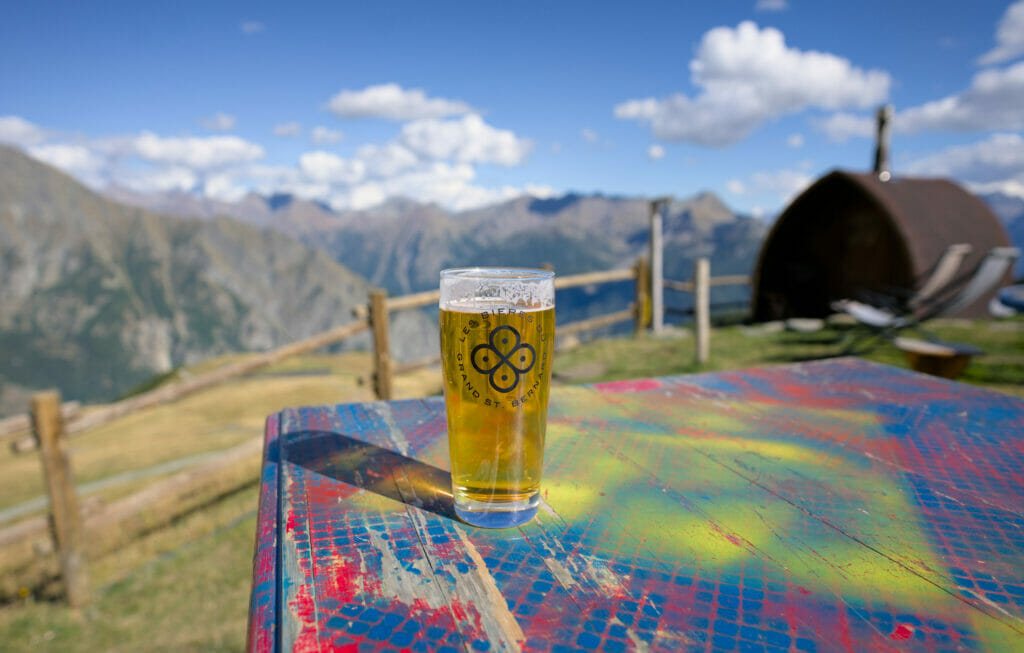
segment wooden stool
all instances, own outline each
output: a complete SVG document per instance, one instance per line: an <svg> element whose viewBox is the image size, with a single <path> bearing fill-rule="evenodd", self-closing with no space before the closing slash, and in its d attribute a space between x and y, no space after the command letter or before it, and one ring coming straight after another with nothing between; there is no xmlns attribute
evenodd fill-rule
<svg viewBox="0 0 1024 653"><path fill-rule="evenodd" d="M949 379L954 379L960 376L968 364L972 356L984 353L974 346L957 343L933 342L909 338L897 337L894 341L895 346L903 352L911 368L922 373Z"/></svg>

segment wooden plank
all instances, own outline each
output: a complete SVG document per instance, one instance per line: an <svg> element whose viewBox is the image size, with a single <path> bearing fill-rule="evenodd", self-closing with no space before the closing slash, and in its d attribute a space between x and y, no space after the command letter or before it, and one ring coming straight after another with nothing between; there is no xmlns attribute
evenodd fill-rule
<svg viewBox="0 0 1024 653"><path fill-rule="evenodd" d="M367 329L369 325L366 320L356 320L345 325L290 344L268 352L251 356L240 362L224 366L201 375L156 388L148 392L87 412L67 425L67 435L75 435L146 408L170 402L248 374L293 356L307 353L353 336ZM33 440L17 440L11 447L18 453L34 449L35 445Z"/></svg>
<svg viewBox="0 0 1024 653"><path fill-rule="evenodd" d="M709 278L709 286L712 287L732 285L747 285L750 281L750 277L746 275L726 275L718 277L713 277ZM696 287L694 281L663 280L664 288L684 292L694 292Z"/></svg>
<svg viewBox="0 0 1024 653"><path fill-rule="evenodd" d="M632 305L625 310L579 321L565 325L558 326L556 330L556 336L561 337L569 336L635 319L637 311L635 305Z"/></svg>
<svg viewBox="0 0 1024 653"><path fill-rule="evenodd" d="M574 287L584 286L593 284L624 281L636 278L634 268L623 268L614 270L602 271L559 277L554 280L554 286L556 290Z"/></svg>
<svg viewBox="0 0 1024 653"><path fill-rule="evenodd" d="M0 420L0 442L10 439L19 438L31 430L31 415L26 413L5 418ZM61 414L65 423L78 415L81 410L81 402L77 401L62 402L61 409Z"/></svg>
<svg viewBox="0 0 1024 653"><path fill-rule="evenodd" d="M1024 425L1024 401L851 359L804 365L555 389L549 414L542 510L533 522L513 530L474 529L452 520L442 399L294 409L281 414L282 570L282 645L302 649L362 647L547 650L554 644L589 650L779 649L784 650L1019 650L1024 643L1021 517L1024 500L1024 450L1015 444Z"/></svg>
<svg viewBox="0 0 1024 653"><path fill-rule="evenodd" d="M407 374L422 369L441 365L441 359L439 355L433 355L399 364L393 366L393 375Z"/></svg>
<svg viewBox="0 0 1024 653"><path fill-rule="evenodd" d="M250 617L247 632L246 650L252 653L268 653L275 650L277 642L277 622L279 618L279 600L278 583L280 576L278 564L279 551L278 528L279 517L280 415L275 413L266 419L260 492L253 565L253 578L250 596Z"/></svg>
<svg viewBox="0 0 1024 653"><path fill-rule="evenodd" d="M51 391L36 394L32 397L31 410L33 430L39 443L40 453L49 496L52 531L58 552L62 580L68 603L74 608L84 607L89 601L89 585L84 552L81 518L65 440L59 393Z"/></svg>

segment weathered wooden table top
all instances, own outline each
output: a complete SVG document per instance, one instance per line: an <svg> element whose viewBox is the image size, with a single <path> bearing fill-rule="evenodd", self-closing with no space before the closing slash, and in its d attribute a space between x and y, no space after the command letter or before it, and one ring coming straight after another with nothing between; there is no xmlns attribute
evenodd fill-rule
<svg viewBox="0 0 1024 653"><path fill-rule="evenodd" d="M553 389L540 514L526 526L504 530L476 529L452 518L443 402L440 398L289 409L268 418L249 632L250 649L261 650L565 651L574 650L641 651L1024 650L1024 402L1015 398L850 358L799 365Z"/></svg>

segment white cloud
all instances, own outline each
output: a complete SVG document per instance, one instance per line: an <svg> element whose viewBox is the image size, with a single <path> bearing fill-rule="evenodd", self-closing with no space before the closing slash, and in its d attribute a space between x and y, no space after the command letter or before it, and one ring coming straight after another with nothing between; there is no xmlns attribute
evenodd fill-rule
<svg viewBox="0 0 1024 653"><path fill-rule="evenodd" d="M156 192L165 192L174 190L188 192L201 187L200 177L191 169L181 166L170 166L153 170L124 172L116 181L137 191L145 193Z"/></svg>
<svg viewBox="0 0 1024 653"><path fill-rule="evenodd" d="M992 69L981 71L974 76L970 86L966 91L898 112L893 123L894 130L910 133L929 130L976 131L1024 129L1024 80L1024 61L1003 70Z"/></svg>
<svg viewBox="0 0 1024 653"><path fill-rule="evenodd" d="M250 20L241 22L239 27L242 32L247 35L254 35L263 32L266 28L263 22Z"/></svg>
<svg viewBox="0 0 1024 653"><path fill-rule="evenodd" d="M47 132L39 127L17 116L0 116L0 143L5 143L25 147L42 143L47 139Z"/></svg>
<svg viewBox="0 0 1024 653"><path fill-rule="evenodd" d="M660 145L656 144L652 144L647 150L647 154L650 159L655 161L664 158L665 154L664 148Z"/></svg>
<svg viewBox="0 0 1024 653"><path fill-rule="evenodd" d="M1009 6L1001 19L996 32L996 47L983 55L976 61L980 65L989 65L1008 61L1024 55L1024 0L1020 0Z"/></svg>
<svg viewBox="0 0 1024 653"><path fill-rule="evenodd" d="M1017 184L1024 183L1024 138L1020 134L1006 133L998 133L990 136L986 139L972 144L951 147L937 153L914 160L905 166L907 174L917 176L950 177L961 181L971 186Z"/></svg>
<svg viewBox="0 0 1024 653"><path fill-rule="evenodd" d="M235 116L221 112L217 112L212 116L201 119L199 124L208 129L218 131L228 131L234 129L237 121Z"/></svg>
<svg viewBox="0 0 1024 653"><path fill-rule="evenodd" d="M134 148L136 155L149 162L168 164L178 164L200 170L207 170L228 165L254 161L263 157L265 153L262 147L234 136L164 138L150 132L144 132L134 139Z"/></svg>
<svg viewBox="0 0 1024 653"><path fill-rule="evenodd" d="M311 132L311 141L317 145L326 145L335 144L343 140L344 136L342 132L334 130L324 126L315 126Z"/></svg>
<svg viewBox="0 0 1024 653"><path fill-rule="evenodd" d="M104 185L104 176L106 165L106 158L84 145L77 144L53 143L31 146L27 148L28 153L32 156L75 177L84 184L96 188Z"/></svg>
<svg viewBox="0 0 1024 653"><path fill-rule="evenodd" d="M757 0L755 7L755 11L773 11L775 12L787 10L789 8L787 0Z"/></svg>
<svg viewBox="0 0 1024 653"><path fill-rule="evenodd" d="M795 149L803 147L805 143L805 139L803 135L798 133L794 133L787 137L786 142L787 146Z"/></svg>
<svg viewBox="0 0 1024 653"><path fill-rule="evenodd" d="M398 141L410 150L425 158L434 159L451 159L459 163L492 163L508 166L519 165L532 149L532 142L518 138L513 132L494 128L484 122L479 115L471 114L458 119L445 121L430 119L417 121L404 125Z"/></svg>
<svg viewBox="0 0 1024 653"><path fill-rule="evenodd" d="M312 180L320 182L348 184L354 184L362 180L365 175L366 167L362 161L345 159L331 153L320 151L316 151L303 154L300 158L300 170Z"/></svg>
<svg viewBox="0 0 1024 653"><path fill-rule="evenodd" d="M825 119L815 121L817 128L824 132L830 140L837 142L845 142L852 138L873 137L876 131L877 120L875 118L845 113L836 113Z"/></svg>
<svg viewBox="0 0 1024 653"><path fill-rule="evenodd" d="M292 121L292 122L281 123L274 126L273 131L274 135L281 137L296 137L302 134L302 128L300 123Z"/></svg>
<svg viewBox="0 0 1024 653"><path fill-rule="evenodd" d="M780 170L778 171L753 173L748 180L731 179L726 184L727 191L734 195L744 197L757 197L771 199L778 205L786 205L797 195L808 187L814 179L804 172L799 170Z"/></svg>
<svg viewBox="0 0 1024 653"><path fill-rule="evenodd" d="M371 144L359 148L356 152L356 158L364 162L369 175L380 177L393 177L416 166L419 160L416 154L407 148L397 143L392 143L382 146Z"/></svg>
<svg viewBox="0 0 1024 653"><path fill-rule="evenodd" d="M404 89L397 84L391 83L367 87L361 91L342 90L331 98L328 103L328 108L342 118L380 118L397 121L403 121L445 117L473 112L473 108L461 101L438 98L428 98L422 89Z"/></svg>
<svg viewBox="0 0 1024 653"><path fill-rule="evenodd" d="M581 130L581 136L583 140L589 143L596 143L599 138L598 134L593 130L589 128L585 128Z"/></svg>
<svg viewBox="0 0 1024 653"><path fill-rule="evenodd" d="M404 127L392 142L360 146L349 158L318 149L302 154L295 165L265 165L260 162L265 156L264 148L236 136L166 137L152 132L59 142L48 132L17 117L0 118L0 135L23 144L35 157L67 171L98 190L115 183L145 193L182 191L226 201L236 201L252 190L260 193L287 192L308 199L327 202L338 208L373 206L391 197L404 196L422 202L434 202L453 210L467 209L529 193L541 197L555 193L548 186L484 187L474 183L476 164L519 165L530 150L531 143L509 131L493 128L475 114L458 119L413 121ZM301 130L298 124L283 123L274 132L287 135Z"/></svg>
<svg viewBox="0 0 1024 653"><path fill-rule="evenodd" d="M71 173L96 173L103 164L103 159L84 145L64 144L47 144L30 147L28 151L34 157L48 164Z"/></svg>
<svg viewBox="0 0 1024 653"><path fill-rule="evenodd" d="M846 59L830 54L787 47L782 32L770 27L762 29L749 20L734 28L716 27L704 35L695 58L690 63L691 81L702 90L694 97L676 94L660 100L652 98L630 100L615 106L614 115L618 118L648 124L659 139L722 147L738 142L767 121L811 108L836 110L850 107L865 108L878 104L888 96L890 76L882 71L857 69Z"/></svg>

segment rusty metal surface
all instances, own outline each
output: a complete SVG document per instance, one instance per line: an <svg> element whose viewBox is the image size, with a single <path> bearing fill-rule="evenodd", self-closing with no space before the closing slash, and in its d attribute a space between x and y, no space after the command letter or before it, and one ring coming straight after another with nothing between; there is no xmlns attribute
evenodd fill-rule
<svg viewBox="0 0 1024 653"><path fill-rule="evenodd" d="M1023 650L1024 641L1024 402L1014 398L862 361L844 359L800 365L559 389L552 393L542 510L531 524L508 530L479 530L451 518L443 402L439 399L288 409L269 420L250 629L251 650L573 651L577 650L640 651Z"/></svg>

